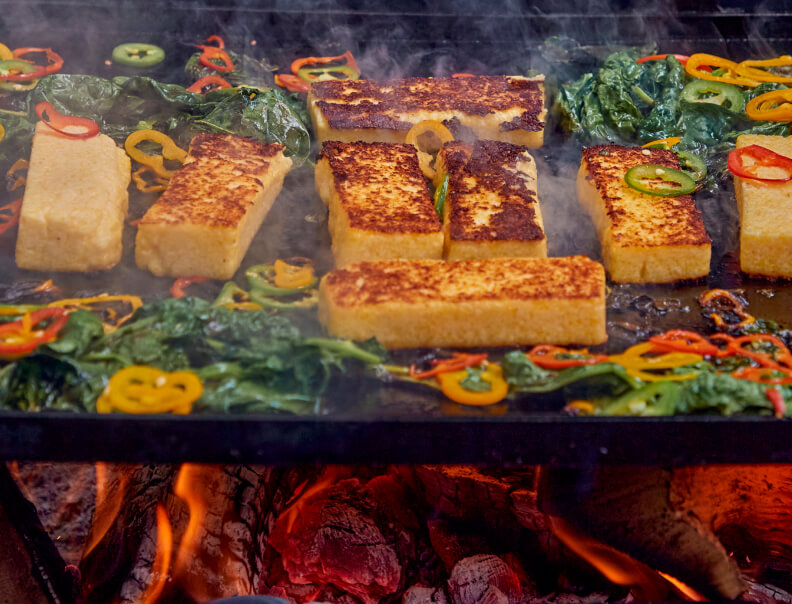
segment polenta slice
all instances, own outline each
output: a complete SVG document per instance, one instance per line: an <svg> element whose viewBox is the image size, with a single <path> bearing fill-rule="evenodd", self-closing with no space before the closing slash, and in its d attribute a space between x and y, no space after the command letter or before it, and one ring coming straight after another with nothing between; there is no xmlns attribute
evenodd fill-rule
<svg viewBox="0 0 792 604"><path fill-rule="evenodd" d="M501 258L460 261L425 260L388 260L358 263L327 273L320 283L319 317L330 333L338 337L360 340L375 337L388 348L508 346L544 343L594 345L606 341L605 276L603 266L583 256L557 258Z"/></svg>
<svg viewBox="0 0 792 604"><path fill-rule="evenodd" d="M542 146L546 110L544 104L544 76L529 78L518 76L472 76L474 77L412 78L383 81L361 80L320 81L312 83L308 98L308 106L317 138L320 142L330 140L349 142L359 141L404 142L407 133L413 125L425 120L442 121L458 139L462 133L472 133L474 138L497 140L533 147Z"/></svg>
<svg viewBox="0 0 792 604"><path fill-rule="evenodd" d="M420 168L415 147L411 145L382 143L347 143L331 141L324 143L315 171L316 187L320 196L329 207L329 226L332 242L332 249L337 267L364 260L407 258L442 258L444 234L425 180Z"/></svg>
<svg viewBox="0 0 792 604"><path fill-rule="evenodd" d="M20 268L45 271L86 271L110 269L120 261L122 254L122 235L128 208L127 188L131 177L130 161L126 153L104 134L85 139L69 137L58 133L40 121L36 126L20 218L15 261Z"/></svg>
<svg viewBox="0 0 792 604"><path fill-rule="evenodd" d="M230 279L239 267L246 252L281 189L284 177L292 165L292 160L284 156L284 147L279 144L265 144L233 135L200 134L193 138L185 164L176 172L162 196L151 206L139 223L135 251L137 266L159 276L201 276L214 279Z"/></svg>
<svg viewBox="0 0 792 604"><path fill-rule="evenodd" d="M740 267L743 272L758 276L792 278L792 181L772 183L742 178L734 175L735 192L740 216ZM792 137L761 135L742 135L737 138L736 144L737 148L753 145L759 145L784 156L792 158ZM762 170L772 170L772 168L757 168L757 173L762 174ZM778 177L768 172L767 177Z"/></svg>
<svg viewBox="0 0 792 604"><path fill-rule="evenodd" d="M642 193L626 184L624 178L627 171L633 167L645 164L654 164L679 169L680 165L676 154L669 150L632 148L615 145L596 145L584 149L577 181L578 200L591 215L599 236L604 263L612 281L632 283L663 283L701 278L709 274L711 243L702 218L691 195L664 197Z"/></svg>
<svg viewBox="0 0 792 604"><path fill-rule="evenodd" d="M537 173L536 164L526 147L495 141L476 141L472 143L454 142L444 145L437 157L435 186L440 186L447 174L449 181L443 210L445 239L444 258L454 260L499 257L547 257L547 243L537 193Z"/></svg>

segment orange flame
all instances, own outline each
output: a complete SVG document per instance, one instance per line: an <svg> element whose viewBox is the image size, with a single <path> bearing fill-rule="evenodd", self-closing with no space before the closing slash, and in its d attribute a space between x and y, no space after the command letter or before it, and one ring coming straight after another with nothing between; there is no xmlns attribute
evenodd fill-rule
<svg viewBox="0 0 792 604"><path fill-rule="evenodd" d="M662 572L658 571L658 574L671 584L690 601L699 602L705 602L709 600L707 598L689 586L672 576Z"/></svg>
<svg viewBox="0 0 792 604"><path fill-rule="evenodd" d="M659 575L641 563L624 553L582 534L561 518L550 516L550 525L553 532L567 547L587 561L598 570L609 580L618 585L630 586L636 593L642 601L657 602L665 600L668 595L668 588Z"/></svg>
<svg viewBox="0 0 792 604"><path fill-rule="evenodd" d="M100 542L112 525L120 511L129 477L122 473L118 487L111 487L108 465L103 462L97 462L95 467L96 475L96 499L93 522L89 539L83 554L83 559L87 557Z"/></svg>
<svg viewBox="0 0 792 604"><path fill-rule="evenodd" d="M288 509L284 513L286 521L286 532L290 533L306 501L314 495L331 486L336 480L339 474L339 469L334 466L328 466L315 483L306 489L304 484L298 488L296 498Z"/></svg>
<svg viewBox="0 0 792 604"><path fill-rule="evenodd" d="M147 588L141 600L141 604L155 604L161 595L167 581L171 558L173 539L172 530L167 513L163 505L159 503L156 510L157 529L156 552L152 568L152 581Z"/></svg>
<svg viewBox="0 0 792 604"><path fill-rule="evenodd" d="M200 530L203 525L207 510L207 505L200 493L199 489L193 487L198 483L202 468L202 465L185 463L181 467L174 490L175 494L184 500L188 506L189 516L189 521L182 537L178 553L176 558L175 569L178 573L185 569L189 560L193 557L200 542Z"/></svg>

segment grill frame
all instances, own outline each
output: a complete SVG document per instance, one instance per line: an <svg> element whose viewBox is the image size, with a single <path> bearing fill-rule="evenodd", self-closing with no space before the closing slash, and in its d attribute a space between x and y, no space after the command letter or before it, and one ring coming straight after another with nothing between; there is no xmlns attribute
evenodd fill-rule
<svg viewBox="0 0 792 604"><path fill-rule="evenodd" d="M336 384L316 415L305 417L257 415L232 416L144 417L97 416L89 414L0 412L0 459L153 462L177 461L287 463L469 463L585 465L607 463L686 465L705 463L792 462L788 422L759 417L572 418L559 415L557 402L513 404L502 418L467 410L454 417L433 397L378 414L355 406L354 401L363 401L367 381ZM376 77L397 75L405 61L413 75L428 75L440 66L445 72L462 71L485 62L494 74L526 52L533 57L540 41L567 29L580 33L580 42L603 48L604 43L639 44L654 34L662 51L691 52L694 48L738 57L785 50L791 41L792 19L782 4L764 3L761 12L728 3L663 2L648 11L628 2L618 3L612 14L580 7L578 2L514 2L504 9L471 2L459 9L457 3L441 1L428 10L417 1L391 9L350 1L327 3L238 2L233 6L214 0L202 3L147 2L143 11L136 2L61 1L57 2L1 2L6 15L0 26L10 47L33 44L65 49L64 57L79 70L105 75L108 34L118 43L134 37L155 42L164 35L180 50L157 75L174 76L196 40L216 32L246 47L258 39L257 49L283 66L289 58L310 52L337 54L348 48L362 57L382 45L393 52L379 65L368 64ZM411 61L408 50L417 46L425 52ZM117 24L113 32L98 33L108 21ZM785 296L792 295L792 286L780 285ZM709 285L732 285L715 277ZM8 242L0 242L0 254L7 254ZM753 293L763 284L746 282ZM382 388L401 397L401 390ZM76 35L84 45L73 46Z"/></svg>

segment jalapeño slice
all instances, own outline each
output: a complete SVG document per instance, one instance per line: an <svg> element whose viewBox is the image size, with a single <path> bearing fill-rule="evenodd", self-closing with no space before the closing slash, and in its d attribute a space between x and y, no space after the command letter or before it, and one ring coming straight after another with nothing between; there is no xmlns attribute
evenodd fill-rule
<svg viewBox="0 0 792 604"><path fill-rule="evenodd" d="M682 99L688 102L695 103L707 103L719 105L733 112L739 112L743 110L745 102L741 91L735 86L727 83L716 81L710 81L697 79L690 82L683 89L681 95Z"/></svg>
<svg viewBox="0 0 792 604"><path fill-rule="evenodd" d="M158 64L164 60L165 54L164 50L160 47L152 44L140 43L124 43L114 48L112 52L112 60L117 63L129 66L144 68Z"/></svg>
<svg viewBox="0 0 792 604"><path fill-rule="evenodd" d="M640 192L652 195L666 197L690 194L696 190L695 180L687 173L669 167L653 164L635 166L626 172L625 181L630 187Z"/></svg>

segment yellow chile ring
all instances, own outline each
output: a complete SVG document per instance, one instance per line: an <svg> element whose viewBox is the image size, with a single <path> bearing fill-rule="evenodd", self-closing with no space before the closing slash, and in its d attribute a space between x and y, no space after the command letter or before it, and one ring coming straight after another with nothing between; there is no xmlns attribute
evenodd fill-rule
<svg viewBox="0 0 792 604"><path fill-rule="evenodd" d="M200 378L194 373L189 371L165 372L151 366L133 365L120 370L113 375L104 391L97 401L97 413L109 413L115 410L132 414L162 413L187 414L191 412L193 403L201 396L203 389Z"/></svg>
<svg viewBox="0 0 792 604"><path fill-rule="evenodd" d="M495 404L504 399L508 393L508 384L503 378L501 365L491 363L486 365L481 374L481 379L491 385L490 391L478 392L465 389L460 383L469 375L466 369L458 371L443 373L437 375L443 394L452 401L462 404L474 406L483 406Z"/></svg>

